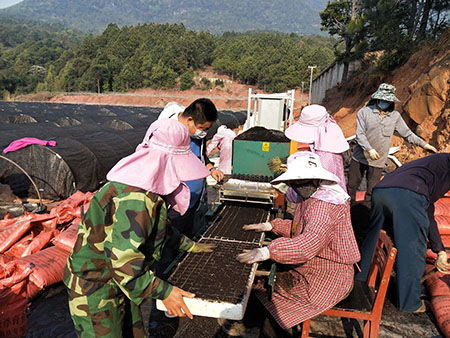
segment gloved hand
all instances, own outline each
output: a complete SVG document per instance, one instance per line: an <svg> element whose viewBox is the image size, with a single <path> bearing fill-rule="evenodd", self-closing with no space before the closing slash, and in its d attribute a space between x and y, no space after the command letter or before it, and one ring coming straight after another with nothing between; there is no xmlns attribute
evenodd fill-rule
<svg viewBox="0 0 450 338"><path fill-rule="evenodd" d="M272 226L270 222L266 222L264 223L248 224L243 226L242 229L245 230L254 230L257 232L270 231L272 230Z"/></svg>
<svg viewBox="0 0 450 338"><path fill-rule="evenodd" d="M433 146L429 144L426 144L423 148L423 149L436 153L438 152L436 148Z"/></svg>
<svg viewBox="0 0 450 338"><path fill-rule="evenodd" d="M188 252L197 253L207 253L212 252L215 247L215 245L213 244L207 244L199 243L195 243L188 251Z"/></svg>
<svg viewBox="0 0 450 338"><path fill-rule="evenodd" d="M257 248L240 254L236 257L239 262L248 264L252 264L258 262L264 261L270 258L270 253L268 248L267 247L263 247L261 248Z"/></svg>
<svg viewBox="0 0 450 338"><path fill-rule="evenodd" d="M439 251L438 254L437 258L435 262L435 265L438 271L442 273L447 274L449 273L448 268L449 270L450 265L448 262L447 253L444 251Z"/></svg>
<svg viewBox="0 0 450 338"><path fill-rule="evenodd" d="M380 156L376 150L374 149L372 149L368 151L369 156L371 160L377 160L381 157Z"/></svg>

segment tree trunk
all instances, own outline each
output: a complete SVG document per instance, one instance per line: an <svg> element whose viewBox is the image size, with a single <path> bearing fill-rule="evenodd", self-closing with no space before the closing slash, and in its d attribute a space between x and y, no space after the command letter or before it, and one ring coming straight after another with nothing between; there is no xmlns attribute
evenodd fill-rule
<svg viewBox="0 0 450 338"><path fill-rule="evenodd" d="M409 1L411 7L410 8L409 15L410 19L409 19L407 24L408 36L412 39L413 39L416 31L417 25L417 20L416 15L417 17L417 8L419 5L418 1L412 0L414 1Z"/></svg>
<svg viewBox="0 0 450 338"><path fill-rule="evenodd" d="M348 59L351 54L352 44L352 39L348 36L344 38L345 42L345 57L343 62L344 68L343 72L342 81L346 81L347 79L349 67L349 61Z"/></svg>
<svg viewBox="0 0 450 338"><path fill-rule="evenodd" d="M345 82L347 80L349 67L349 63L348 61L344 61L343 65L344 65L343 73L341 82Z"/></svg>
<svg viewBox="0 0 450 338"><path fill-rule="evenodd" d="M419 29L417 39L421 40L425 39L426 33L426 29L428 22L430 11L432 6L433 0L426 0L423 11Z"/></svg>

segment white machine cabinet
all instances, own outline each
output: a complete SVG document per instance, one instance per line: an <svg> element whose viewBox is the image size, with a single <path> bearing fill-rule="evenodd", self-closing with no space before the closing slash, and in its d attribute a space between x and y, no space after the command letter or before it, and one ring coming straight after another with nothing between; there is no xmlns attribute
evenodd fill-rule
<svg viewBox="0 0 450 338"><path fill-rule="evenodd" d="M289 126L293 119L293 112L295 96L295 90L290 90L285 93L267 94L261 94L253 93L251 88L249 88L247 118L244 130L246 130L256 126L260 126L269 129L284 131L289 120Z"/></svg>

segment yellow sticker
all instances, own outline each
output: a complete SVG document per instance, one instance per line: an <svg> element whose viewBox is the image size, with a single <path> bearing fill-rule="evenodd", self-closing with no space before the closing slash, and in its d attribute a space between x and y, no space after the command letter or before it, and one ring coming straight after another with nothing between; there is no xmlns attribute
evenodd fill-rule
<svg viewBox="0 0 450 338"><path fill-rule="evenodd" d="M268 142L263 142L262 145L262 151L268 152L270 147L270 143Z"/></svg>

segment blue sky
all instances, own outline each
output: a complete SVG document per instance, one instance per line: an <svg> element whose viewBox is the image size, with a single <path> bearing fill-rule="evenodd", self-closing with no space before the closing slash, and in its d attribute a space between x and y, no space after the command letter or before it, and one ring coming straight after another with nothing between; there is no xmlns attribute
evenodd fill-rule
<svg viewBox="0 0 450 338"><path fill-rule="evenodd" d="M23 0L0 0L0 8L5 8L13 5L22 1Z"/></svg>

